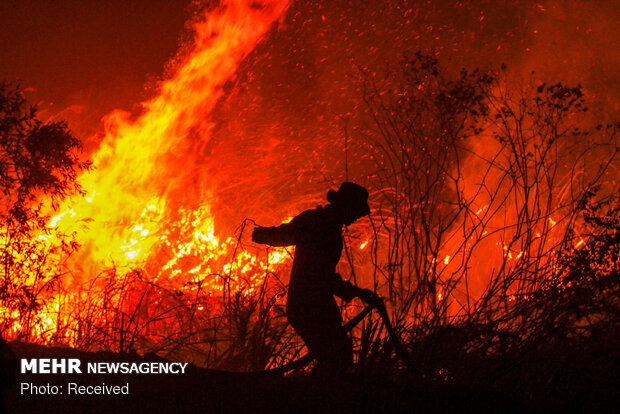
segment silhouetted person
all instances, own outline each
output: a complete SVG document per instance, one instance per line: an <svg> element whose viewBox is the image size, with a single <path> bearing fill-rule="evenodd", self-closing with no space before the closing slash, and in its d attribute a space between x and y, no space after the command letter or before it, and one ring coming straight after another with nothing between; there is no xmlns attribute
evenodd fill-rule
<svg viewBox="0 0 620 414"><path fill-rule="evenodd" d="M353 363L352 344L350 338L342 327L342 316L334 298L334 294L346 301L359 297L369 303L376 297L369 289L362 289L342 279L336 272L336 266L340 259L343 246L342 231L344 225L348 226L361 217L370 213L368 202L368 191L363 187L350 182L343 182L338 191L328 190L327 199L331 204L302 212L291 221L276 227L255 227L252 236L253 241L274 246L296 245L295 255L292 268L286 309L288 320L303 340L318 363L316 369L322 374L335 375L343 373Z"/></svg>

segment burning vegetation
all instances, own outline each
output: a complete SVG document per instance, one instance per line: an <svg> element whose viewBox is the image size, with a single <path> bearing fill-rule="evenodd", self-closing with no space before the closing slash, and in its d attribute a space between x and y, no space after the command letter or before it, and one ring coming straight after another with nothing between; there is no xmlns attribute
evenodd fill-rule
<svg viewBox="0 0 620 414"><path fill-rule="evenodd" d="M543 82L535 72L524 78L499 67L459 71L441 61L439 54L426 50L392 55L388 64L373 64L351 57L355 67L344 90L355 108L337 108L339 128L319 138L304 138L287 153L281 149L299 138L274 118L259 123L247 113L266 99L267 91L251 96L252 71L247 68L266 47L258 45L276 25L292 25L300 13L287 0L231 1L208 8L193 22L191 47L177 57L174 69L137 116L118 111L107 116L99 147L86 162L79 152L80 143L62 122L42 122L14 85L4 84L0 90L0 185L2 189L0 298L2 338L88 350L136 351L228 370L253 371L282 366L303 354L299 340L287 325L283 309L292 252L284 248L266 250L250 241L248 229L256 223L232 212L236 209L263 224L273 224L321 201L320 192L352 176L369 188L372 214L345 234L345 256L339 272L384 296L395 331L409 356L403 362L379 319L372 315L352 331L359 372L388 375L408 370L424 381L494 388L528 404L556 396L569 406L570 384L588 384L604 393L619 379L606 363L619 355L619 261L618 122L612 115L587 110L591 100L583 87ZM226 119L226 112L249 100L239 120ZM416 20L421 9L396 9L406 18ZM348 318L358 313L359 302L342 306ZM258 164L240 162L246 155ZM584 401L597 399L591 392Z"/></svg>

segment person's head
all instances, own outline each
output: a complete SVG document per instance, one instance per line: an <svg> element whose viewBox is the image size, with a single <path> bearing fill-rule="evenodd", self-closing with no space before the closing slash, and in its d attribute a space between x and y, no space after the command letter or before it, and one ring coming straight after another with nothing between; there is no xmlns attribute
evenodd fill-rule
<svg viewBox="0 0 620 414"><path fill-rule="evenodd" d="M343 182L338 190L336 191L330 189L327 194L327 199L339 212L345 225L350 225L362 216L370 214L370 209L368 205L368 191L363 187L357 184L349 182Z"/></svg>

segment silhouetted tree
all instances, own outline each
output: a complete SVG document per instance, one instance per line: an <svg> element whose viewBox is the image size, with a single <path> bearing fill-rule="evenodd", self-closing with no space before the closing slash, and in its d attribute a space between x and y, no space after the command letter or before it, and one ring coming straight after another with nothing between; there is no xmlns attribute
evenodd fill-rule
<svg viewBox="0 0 620 414"><path fill-rule="evenodd" d="M53 281L60 275L60 263L54 260L60 254L74 250L77 246L70 238L47 226L49 214L64 197L81 192L80 186L76 179L79 172L89 169L91 164L79 158L80 141L73 136L64 122L43 122L38 119L37 108L28 104L19 86L0 82L0 265L0 305L4 308L2 314L2 332L11 327L16 320L20 321L20 334L27 338L34 321L35 310L40 306L40 294L53 285Z"/></svg>

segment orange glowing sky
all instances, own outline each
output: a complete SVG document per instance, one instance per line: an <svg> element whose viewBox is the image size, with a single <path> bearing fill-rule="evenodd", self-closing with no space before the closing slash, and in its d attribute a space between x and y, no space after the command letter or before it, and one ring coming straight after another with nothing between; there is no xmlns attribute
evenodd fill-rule
<svg viewBox="0 0 620 414"><path fill-rule="evenodd" d="M401 49L405 42L413 48L438 49L458 65L506 63L549 72L562 73L568 82L578 79L591 88L601 85L600 91L611 88L618 94L620 57L615 42L620 36L616 22L620 19L620 2L616 0L602 2L565 0L544 1L484 0L443 2L370 0L363 2L315 0L294 3L283 30L251 60L257 78L253 83L264 88L269 85L269 93L283 102L301 90L307 91L325 83L333 86L346 68L334 67L347 53L360 60L379 60ZM24 86L34 89L32 97L52 113L65 112L77 131L91 131L97 127L101 117L116 108L139 110L138 104L153 93L154 81L163 77L165 63L178 51L185 23L193 14L188 1L161 0L107 1L65 0L61 1L20 0L0 2L0 79L21 79ZM259 53L271 52L268 64L259 58Z"/></svg>

